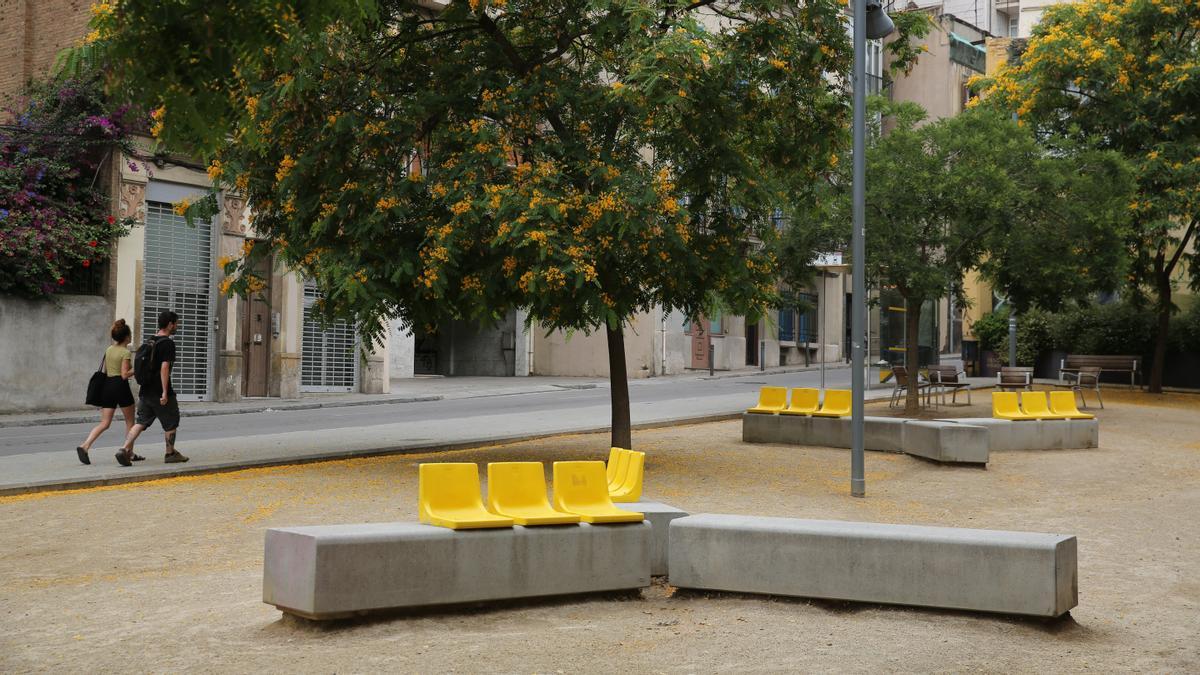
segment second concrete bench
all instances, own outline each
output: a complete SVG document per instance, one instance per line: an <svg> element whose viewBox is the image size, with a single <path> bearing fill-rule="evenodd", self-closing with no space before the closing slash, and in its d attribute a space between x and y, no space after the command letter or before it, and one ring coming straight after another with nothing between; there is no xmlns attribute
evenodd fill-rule
<svg viewBox="0 0 1200 675"><path fill-rule="evenodd" d="M1077 605L1077 538L1068 535L904 525L709 514L700 514L672 520L670 527L670 584L676 587L931 607L1056 617Z"/></svg>

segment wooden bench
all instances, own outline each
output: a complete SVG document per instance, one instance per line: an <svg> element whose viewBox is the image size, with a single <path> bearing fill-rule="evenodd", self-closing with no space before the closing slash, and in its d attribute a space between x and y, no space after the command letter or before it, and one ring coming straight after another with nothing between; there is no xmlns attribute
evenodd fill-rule
<svg viewBox="0 0 1200 675"><path fill-rule="evenodd" d="M1140 357L1129 355L1077 355L1071 354L1060 362L1060 379L1078 374L1083 368L1099 368L1103 372L1128 372L1130 376L1130 386L1135 388L1140 370Z"/></svg>
<svg viewBox="0 0 1200 675"><path fill-rule="evenodd" d="M997 375L997 379L996 388L1001 391L1012 390L1032 390L1033 368L1029 367L1001 367Z"/></svg>

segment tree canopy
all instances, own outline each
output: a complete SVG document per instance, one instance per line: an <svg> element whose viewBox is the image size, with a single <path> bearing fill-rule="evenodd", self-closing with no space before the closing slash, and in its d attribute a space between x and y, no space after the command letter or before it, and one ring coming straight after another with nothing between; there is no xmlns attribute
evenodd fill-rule
<svg viewBox="0 0 1200 675"><path fill-rule="evenodd" d="M1049 7L1024 50L982 85L987 103L1014 112L1041 136L1063 138L1120 152L1133 168L1137 192L1126 204L1133 221L1125 243L1132 260L1126 288L1139 298L1148 290L1158 311L1159 323L1149 388L1160 392L1172 302L1173 277L1186 257L1192 257L1192 284L1200 283L1200 266L1195 264L1197 229L1200 217L1200 56L1200 3L1151 0L1088 0Z"/></svg>
<svg viewBox="0 0 1200 675"><path fill-rule="evenodd" d="M996 111L970 110L956 117L927 122L925 111L914 103L893 103L878 98L871 100L871 111L896 122L888 134L874 133L867 149L866 218L866 270L870 282L895 289L906 302L906 362L914 374L918 360L918 330L923 302L953 294L965 305L961 282L966 271L976 268L1007 292L1019 308L1035 304L1051 306L1117 284L1121 268L1120 243L1128 193L1128 171L1115 153L1040 146L1030 132ZM836 177L829 214L844 241L849 240L850 185L848 173ZM907 406L914 411L919 405L916 389L910 389Z"/></svg>
<svg viewBox="0 0 1200 675"><path fill-rule="evenodd" d="M98 9L90 55L113 65L113 88L155 110L155 132L164 142L211 157L213 178L250 198L255 226L280 257L322 286L327 312L354 316L370 333L388 316L421 326L449 317L488 321L517 306L546 327L608 332L614 395L614 444L629 446L621 325L631 315L658 306L694 317L717 301L733 312L753 314L774 302L773 214L800 201L837 155L849 111L843 83L851 56L843 6L836 0L677 3L672 0L500 0L441 3L387 2L244 2L213 5L199 0L126 0ZM229 261L233 290L248 288L252 261Z"/></svg>

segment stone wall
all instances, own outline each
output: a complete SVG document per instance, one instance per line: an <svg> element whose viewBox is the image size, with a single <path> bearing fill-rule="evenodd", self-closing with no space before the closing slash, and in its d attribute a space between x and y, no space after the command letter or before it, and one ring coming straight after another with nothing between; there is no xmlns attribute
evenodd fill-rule
<svg viewBox="0 0 1200 675"><path fill-rule="evenodd" d="M98 368L103 351L111 342L109 332L114 316L114 304L101 296L60 296L58 305L48 301L32 301L0 296L0 413L83 408L87 383L93 372ZM132 317L124 317L132 324Z"/></svg>

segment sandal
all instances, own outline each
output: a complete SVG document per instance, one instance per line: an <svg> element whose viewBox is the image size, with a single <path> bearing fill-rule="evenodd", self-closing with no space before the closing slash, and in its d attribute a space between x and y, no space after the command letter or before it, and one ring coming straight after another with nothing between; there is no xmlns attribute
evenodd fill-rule
<svg viewBox="0 0 1200 675"><path fill-rule="evenodd" d="M131 451L129 459L134 462L141 461L145 460L145 457L139 455Z"/></svg>
<svg viewBox="0 0 1200 675"><path fill-rule="evenodd" d="M90 465L90 459L88 453L88 451L81 447L76 448L78 458L82 464L86 465Z"/></svg>
<svg viewBox="0 0 1200 675"><path fill-rule="evenodd" d="M115 454L116 459L121 466L128 467L132 466L132 462L130 458L131 452L123 448Z"/></svg>

